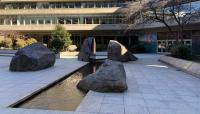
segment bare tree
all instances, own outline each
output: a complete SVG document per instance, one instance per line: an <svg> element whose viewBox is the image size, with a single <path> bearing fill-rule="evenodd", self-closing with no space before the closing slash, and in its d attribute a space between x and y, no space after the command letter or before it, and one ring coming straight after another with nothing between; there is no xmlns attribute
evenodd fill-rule
<svg viewBox="0 0 200 114"><path fill-rule="evenodd" d="M185 26L192 22L191 21L191 20L199 17L200 12L199 8L196 8L191 5L191 1L195 1L193 0L150 0L146 3L144 3L140 2L140 9L132 13L128 12L127 19L130 23L136 26L139 24L145 24L158 22L164 24L170 33L174 34L175 32L174 30L173 32L172 26L174 26L176 25L178 29L178 37L176 38L177 44L179 41L179 39L183 40L183 35ZM133 8L134 10L133 6L130 5L128 9L130 9L127 11L132 11Z"/></svg>

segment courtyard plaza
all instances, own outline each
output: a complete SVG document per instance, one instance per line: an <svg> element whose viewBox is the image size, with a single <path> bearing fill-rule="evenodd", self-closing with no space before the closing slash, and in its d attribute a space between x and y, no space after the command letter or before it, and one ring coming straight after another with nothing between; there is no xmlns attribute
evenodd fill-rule
<svg viewBox="0 0 200 114"><path fill-rule="evenodd" d="M30 96L32 94L45 87L68 74L74 71L87 64L86 62L80 62L75 58L71 58L57 59L55 66L44 70L32 72L9 72L9 65L11 57L0 56L0 114L200 114L200 79L177 69L169 66L165 64L158 61L160 55L156 54L135 54L139 58L137 61L124 63L123 62L126 73L127 78L128 90L123 93L102 93L91 91L90 90L75 111L42 110L38 109L34 109L12 108L8 106Z"/></svg>

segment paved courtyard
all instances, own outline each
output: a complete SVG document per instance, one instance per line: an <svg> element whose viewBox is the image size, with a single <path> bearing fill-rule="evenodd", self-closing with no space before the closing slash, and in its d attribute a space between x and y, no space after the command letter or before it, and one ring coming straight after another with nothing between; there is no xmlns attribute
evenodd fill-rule
<svg viewBox="0 0 200 114"><path fill-rule="evenodd" d="M126 69L128 87L129 87L127 91L123 93L101 93L90 91L83 100L75 112L59 111L40 110L28 109L19 109L7 108L7 106L13 103L22 98L26 95L36 90L61 77L65 73L67 73L82 66L86 63L76 61L75 59L62 59L57 62L55 66L59 68L52 68L38 72L20 73L12 73L8 72L8 67L9 59L5 57L1 57L0 62L0 93L0 113L3 114L200 114L200 79L185 73L169 66L158 61L159 55L147 54L138 54L139 60L135 62L124 63L125 71ZM51 74L55 74L57 73L61 75L56 76L51 75ZM66 71L67 67L69 69ZM44 75L45 73L49 75Z"/></svg>

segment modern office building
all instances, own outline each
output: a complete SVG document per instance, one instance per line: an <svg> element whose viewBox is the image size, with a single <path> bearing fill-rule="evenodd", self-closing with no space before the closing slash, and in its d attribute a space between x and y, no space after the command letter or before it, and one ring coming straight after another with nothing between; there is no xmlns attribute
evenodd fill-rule
<svg viewBox="0 0 200 114"><path fill-rule="evenodd" d="M124 32L123 32L127 26L124 22L124 14L120 10L126 7L127 3L121 0L0 0L0 30L9 30L18 31L33 37L38 38L38 40L42 41L47 44L51 33L55 28L56 25L60 24L68 30L72 35L72 39L76 45L80 45L85 37L91 36L95 37L97 44L107 44L110 39L114 39L123 40Z"/></svg>
<svg viewBox="0 0 200 114"><path fill-rule="evenodd" d="M163 24L159 23L153 23L149 25L141 26L137 26L130 32L125 32L128 26L126 23L124 14L123 9L125 9L129 3L129 1L119 0L0 0L0 31L2 30L6 31L9 30L14 31L18 31L30 37L36 38L40 41L48 44L49 40L51 36L51 32L55 29L55 26L59 24L66 28L72 35L72 39L75 44L80 46L85 38L92 36L96 38L97 45L102 45L106 46L110 39L115 39L119 41L129 48L139 41L144 42L147 50L147 52L165 52L168 50L166 48L173 44L176 36L172 36L168 35L166 28ZM194 45L194 48L200 46L199 40L200 34L200 25L199 21L186 27L184 39L184 43L187 45ZM173 25L175 32L176 30L176 25Z"/></svg>

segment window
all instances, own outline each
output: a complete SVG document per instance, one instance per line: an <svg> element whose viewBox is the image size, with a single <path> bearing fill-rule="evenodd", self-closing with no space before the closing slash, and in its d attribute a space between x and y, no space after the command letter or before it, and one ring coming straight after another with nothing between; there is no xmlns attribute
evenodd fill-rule
<svg viewBox="0 0 200 114"><path fill-rule="evenodd" d="M99 17L93 17L93 24L99 24Z"/></svg>
<svg viewBox="0 0 200 114"><path fill-rule="evenodd" d="M25 20L25 24L28 24L26 25L30 24L30 19L26 18Z"/></svg>
<svg viewBox="0 0 200 114"><path fill-rule="evenodd" d="M49 8L49 3L43 3L42 6L42 8L47 9Z"/></svg>
<svg viewBox="0 0 200 114"><path fill-rule="evenodd" d="M4 23L4 19L1 18L0 21L0 25L3 25Z"/></svg>
<svg viewBox="0 0 200 114"><path fill-rule="evenodd" d="M45 24L51 24L51 20L50 19L46 19L45 22Z"/></svg>
<svg viewBox="0 0 200 114"><path fill-rule="evenodd" d="M22 17L19 22L21 24L19 25L24 25L24 19Z"/></svg>
<svg viewBox="0 0 200 114"><path fill-rule="evenodd" d="M63 8L68 8L68 3L63 3Z"/></svg>
<svg viewBox="0 0 200 114"><path fill-rule="evenodd" d="M16 18L12 18L12 25L17 25L17 19Z"/></svg>
<svg viewBox="0 0 200 114"><path fill-rule="evenodd" d="M38 24L44 24L44 20L43 19L39 19L38 22Z"/></svg>
<svg viewBox="0 0 200 114"><path fill-rule="evenodd" d="M103 2L102 7L107 8L108 7L108 3L104 3Z"/></svg>
<svg viewBox="0 0 200 114"><path fill-rule="evenodd" d="M31 24L37 24L37 21L35 19L31 19Z"/></svg>
<svg viewBox="0 0 200 114"><path fill-rule="evenodd" d="M95 6L93 2L89 2L88 4L87 2L87 8L94 8Z"/></svg>
<svg viewBox="0 0 200 114"><path fill-rule="evenodd" d="M60 17L58 19L58 24L64 24L64 18Z"/></svg>
<svg viewBox="0 0 200 114"><path fill-rule="evenodd" d="M31 7L31 5L30 4L26 4L24 5L25 9L30 9Z"/></svg>
<svg viewBox="0 0 200 114"><path fill-rule="evenodd" d="M69 8L74 8L74 3L69 3L68 6L69 4Z"/></svg>
<svg viewBox="0 0 200 114"><path fill-rule="evenodd" d="M72 24L79 24L79 18L72 18Z"/></svg>
<svg viewBox="0 0 200 114"><path fill-rule="evenodd" d="M72 22L71 18L66 18L65 20L66 24L72 24Z"/></svg>
<svg viewBox="0 0 200 114"><path fill-rule="evenodd" d="M76 2L75 4L75 8L81 8L81 3L80 2Z"/></svg>
<svg viewBox="0 0 200 114"><path fill-rule="evenodd" d="M97 2L95 3L96 7L97 8L101 8L101 2Z"/></svg>
<svg viewBox="0 0 200 114"><path fill-rule="evenodd" d="M54 18L52 18L52 24L57 24L57 20L54 16Z"/></svg>
<svg viewBox="0 0 200 114"><path fill-rule="evenodd" d="M90 17L86 17L85 20L85 24L92 24L92 18Z"/></svg>
<svg viewBox="0 0 200 114"><path fill-rule="evenodd" d="M20 4L16 4L14 3L12 4L13 8L14 9L18 9L20 7L18 5Z"/></svg>
<svg viewBox="0 0 200 114"><path fill-rule="evenodd" d="M59 3L57 3L55 4L56 8L62 8L61 4Z"/></svg>
<svg viewBox="0 0 200 114"><path fill-rule="evenodd" d="M31 3L30 6L31 9L36 9L36 3Z"/></svg>

